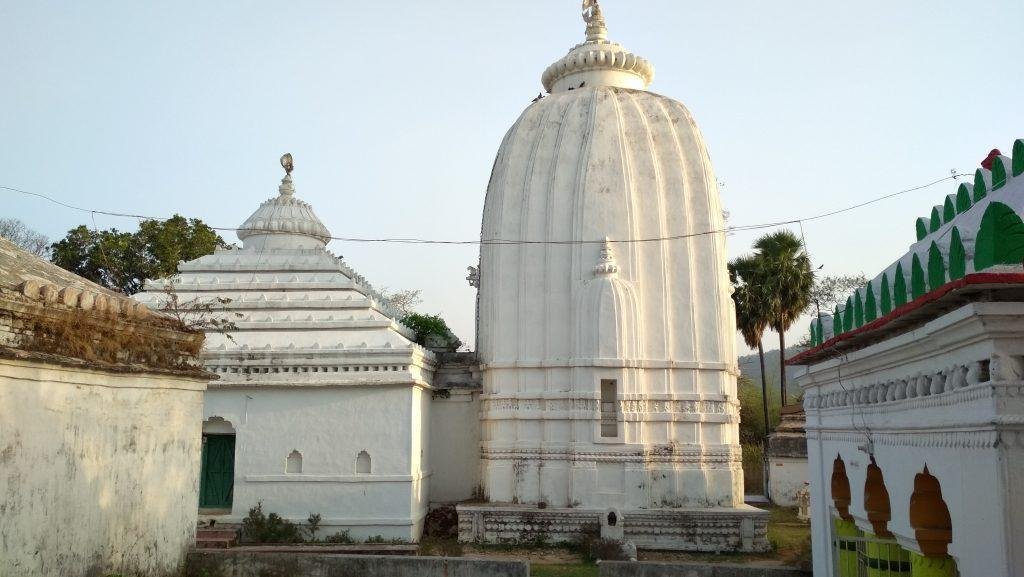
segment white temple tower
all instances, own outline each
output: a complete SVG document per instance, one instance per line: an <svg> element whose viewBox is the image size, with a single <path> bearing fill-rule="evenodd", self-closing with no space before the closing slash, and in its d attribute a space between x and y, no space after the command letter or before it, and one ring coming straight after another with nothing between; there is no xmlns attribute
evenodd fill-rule
<svg viewBox="0 0 1024 577"><path fill-rule="evenodd" d="M626 536L642 546L691 549L755 549L764 547L761 513L744 505L736 387L735 325L726 266L725 234L708 232L725 228L716 182L704 141L689 111L680 103L646 90L654 77L653 65L608 39L600 7L592 0L583 3L588 37L544 72L542 82L550 94L529 106L501 143L487 192L483 217L479 296L479 356L483 371L481 477L490 507L462 507L463 538L500 539L515 527L514 510L532 508L571 535L571 519L612 508L625 518ZM736 533L722 540L697 536L711 511L736 519ZM666 534L655 526L691 524L692 531Z"/></svg>

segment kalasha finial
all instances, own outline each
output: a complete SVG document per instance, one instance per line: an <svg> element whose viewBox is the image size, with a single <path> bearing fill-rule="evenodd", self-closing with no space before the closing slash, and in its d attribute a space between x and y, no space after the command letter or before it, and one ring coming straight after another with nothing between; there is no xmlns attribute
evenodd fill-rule
<svg viewBox="0 0 1024 577"><path fill-rule="evenodd" d="M583 10L583 18L587 26L586 29L587 41L602 41L607 39L607 29L605 20L600 6L597 0L583 0L582 8Z"/></svg>
<svg viewBox="0 0 1024 577"><path fill-rule="evenodd" d="M279 191L282 196L289 197L294 194L295 189L292 180L291 174L294 169L293 157L290 153L286 153L281 157L280 162L281 166L285 169L286 173L285 177L283 178L279 187Z"/></svg>

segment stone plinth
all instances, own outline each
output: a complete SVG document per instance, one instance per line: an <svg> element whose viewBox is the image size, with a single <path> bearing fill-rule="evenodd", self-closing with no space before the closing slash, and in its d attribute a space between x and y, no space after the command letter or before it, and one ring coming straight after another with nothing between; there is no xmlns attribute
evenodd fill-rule
<svg viewBox="0 0 1024 577"><path fill-rule="evenodd" d="M639 549L714 552L760 552L769 550L767 535L768 512L744 505L734 508L626 510L621 512L625 540L634 542ZM574 542L587 533L598 534L605 510L568 508L542 509L528 506L479 504L458 506L459 522L459 538L461 542L512 543L537 541L554 542Z"/></svg>

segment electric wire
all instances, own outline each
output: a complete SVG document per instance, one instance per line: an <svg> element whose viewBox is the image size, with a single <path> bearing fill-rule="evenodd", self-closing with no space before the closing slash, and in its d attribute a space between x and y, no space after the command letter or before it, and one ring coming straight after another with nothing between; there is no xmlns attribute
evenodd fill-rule
<svg viewBox="0 0 1024 577"><path fill-rule="evenodd" d="M932 187L943 182L971 175L956 173L930 182L877 197L846 207L802 218L747 225L728 226L724 228L669 236L633 239L612 239L606 242L613 244L639 244L679 240L704 236L758 230L815 221L851 211L902 195ZM329 236L329 240L352 243L373 243L478 246L503 245L571 245L604 244L605 240L527 240L505 239L452 240L398 237L384 237L376 238ZM66 208L87 213L123 218L164 221L168 218L157 217L131 213L84 208L64 202L47 195L0 184L0 190L36 197ZM212 230L234 232L238 227L209 226ZM274 233L279 231L257 229L250 229L256 232Z"/></svg>

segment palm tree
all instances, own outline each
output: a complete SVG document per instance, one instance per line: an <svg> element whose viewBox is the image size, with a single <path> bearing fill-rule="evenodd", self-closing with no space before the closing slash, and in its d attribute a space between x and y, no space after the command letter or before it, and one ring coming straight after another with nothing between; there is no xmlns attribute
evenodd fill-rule
<svg viewBox="0 0 1024 577"><path fill-rule="evenodd" d="M809 258L800 239L790 231L784 230L762 236L754 243L755 257L760 263L766 290L772 295L769 326L779 334L780 378L782 405L787 403L785 353L785 333L810 304L814 277Z"/></svg>
<svg viewBox="0 0 1024 577"><path fill-rule="evenodd" d="M762 336L769 324L770 303L764 290L764 284L759 277L759 262L754 256L739 257L728 265L731 282L734 288L733 297L736 309L737 327L747 345L752 348L757 347L760 362L765 436L769 434L770 427L766 376Z"/></svg>

